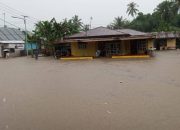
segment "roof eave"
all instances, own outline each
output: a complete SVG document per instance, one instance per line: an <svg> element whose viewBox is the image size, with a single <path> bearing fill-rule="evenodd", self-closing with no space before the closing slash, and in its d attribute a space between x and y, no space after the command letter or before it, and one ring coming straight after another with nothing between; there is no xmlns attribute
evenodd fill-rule
<svg viewBox="0 0 180 130"><path fill-rule="evenodd" d="M26 42L22 41L0 41L1 44L24 44Z"/></svg>
<svg viewBox="0 0 180 130"><path fill-rule="evenodd" d="M92 36L88 36L74 37L66 37L63 39L82 39L95 38L103 38L116 37L129 36L131 35L128 34L121 34L117 35L106 35Z"/></svg>

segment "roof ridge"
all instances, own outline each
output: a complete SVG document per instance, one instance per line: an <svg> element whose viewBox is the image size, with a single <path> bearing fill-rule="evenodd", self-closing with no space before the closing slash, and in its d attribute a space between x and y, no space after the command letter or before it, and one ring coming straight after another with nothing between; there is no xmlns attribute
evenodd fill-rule
<svg viewBox="0 0 180 130"><path fill-rule="evenodd" d="M87 31L83 31L78 33L72 34L74 35L69 36L69 38L76 37L84 37L99 36L104 36L119 35L126 35L127 33L116 31L118 30L113 30L106 27L100 26L95 28L94 28Z"/></svg>

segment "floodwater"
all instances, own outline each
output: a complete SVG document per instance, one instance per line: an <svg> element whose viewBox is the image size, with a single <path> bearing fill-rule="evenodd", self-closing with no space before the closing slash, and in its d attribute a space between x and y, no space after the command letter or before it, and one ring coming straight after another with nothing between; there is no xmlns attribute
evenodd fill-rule
<svg viewBox="0 0 180 130"><path fill-rule="evenodd" d="M33 59L24 57L22 58L14 58L6 60L0 58L0 130L179 130L180 128L180 50L175 51L167 51L157 52L156 57L148 60L124 60L102 59L97 59L90 61L65 61L55 60L51 58L40 58L37 62Z"/></svg>

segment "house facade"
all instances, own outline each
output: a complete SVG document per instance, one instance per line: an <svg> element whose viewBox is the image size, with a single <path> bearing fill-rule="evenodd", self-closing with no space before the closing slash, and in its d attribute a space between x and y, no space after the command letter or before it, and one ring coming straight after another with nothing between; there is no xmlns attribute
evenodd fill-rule
<svg viewBox="0 0 180 130"><path fill-rule="evenodd" d="M179 41L180 37L180 33L176 32L172 33L174 32L161 32L153 34L155 35L154 45L157 50L169 50L176 49L180 47L180 39Z"/></svg>
<svg viewBox="0 0 180 130"><path fill-rule="evenodd" d="M150 48L153 48L153 36L142 32L134 31L136 30L125 29L117 30L113 30L103 27L97 27L99 28L92 29L86 32L81 32L65 38L64 40L60 40L55 42L55 49L58 54L62 57L86 57L90 56L91 57L107 57L118 56L139 55L147 55Z"/></svg>
<svg viewBox="0 0 180 130"><path fill-rule="evenodd" d="M0 57L4 57L5 53L5 51L8 51L11 57L12 56L20 56L21 51L24 50L24 45L25 41L24 43L25 36L23 32L17 29L13 28L2 27L1 29L0 27Z"/></svg>

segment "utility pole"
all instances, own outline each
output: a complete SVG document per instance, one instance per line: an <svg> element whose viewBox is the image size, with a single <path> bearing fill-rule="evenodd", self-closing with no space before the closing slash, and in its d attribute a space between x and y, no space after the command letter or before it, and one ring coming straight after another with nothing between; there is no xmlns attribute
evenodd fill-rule
<svg viewBox="0 0 180 130"><path fill-rule="evenodd" d="M6 26L6 15L7 14L3 13L4 19L4 29Z"/></svg>
<svg viewBox="0 0 180 130"><path fill-rule="evenodd" d="M15 18L20 19L24 21L25 29L25 49L28 57L28 51L27 38L27 24L26 19L28 16L21 15L24 17L22 18L23 17L18 17L12 16L12 18Z"/></svg>
<svg viewBox="0 0 180 130"><path fill-rule="evenodd" d="M90 30L92 27L92 23L93 17L91 15L90 20Z"/></svg>

